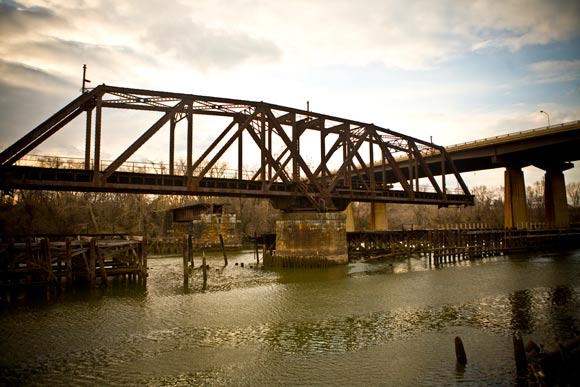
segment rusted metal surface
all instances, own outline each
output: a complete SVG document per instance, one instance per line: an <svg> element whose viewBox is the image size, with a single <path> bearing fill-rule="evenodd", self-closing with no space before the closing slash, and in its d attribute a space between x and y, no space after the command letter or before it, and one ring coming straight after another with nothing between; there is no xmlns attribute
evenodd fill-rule
<svg viewBox="0 0 580 387"><path fill-rule="evenodd" d="M275 207L288 211L342 211L350 201L375 202L409 202L444 206L473 204L473 199L449 155L442 147L371 124L267 103L100 85L80 96L0 154L0 188L7 190L17 188L109 192L136 192L140 193L259 197L271 199ZM103 162L101 140L104 122L102 118L104 109L126 109L158 112L163 114L111 162ZM82 114L86 112L86 134L83 165L73 167L65 162L56 167L23 162L36 147ZM165 166L154 172L127 171L130 158L165 126L169 127L169 147ZM212 133L219 133L199 157L194 156L193 144L198 142L193 122L195 116L216 116L225 119L225 126L212 129ZM438 182L425 157L436 152L439 160L446 173L453 176L461 191L450 195L444 175ZM244 157L254 153L259 155L258 171L249 174L244 169ZM175 166L175 143L186 143L186 159L182 168ZM218 169L225 163L235 166L234 176L224 176ZM185 139L177 138L176 127L182 120L186 121ZM405 158L408 163L402 168L397 161Z"/></svg>

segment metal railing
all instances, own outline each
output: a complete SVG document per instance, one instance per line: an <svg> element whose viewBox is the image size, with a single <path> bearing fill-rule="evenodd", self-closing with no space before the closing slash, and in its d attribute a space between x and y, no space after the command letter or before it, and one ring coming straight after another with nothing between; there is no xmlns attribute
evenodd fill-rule
<svg viewBox="0 0 580 387"><path fill-rule="evenodd" d="M85 169L85 158L65 157L38 155L28 155L23 157L14 164L18 166L24 166L61 169L72 169L81 170ZM149 161L126 161L116 170L120 172L125 172L145 174L169 175L170 168L168 163ZM238 170L218 166L210 169L205 176L207 177L229 179L238 179L239 175ZM174 163L173 175L182 176L186 175L187 166L183 163ZM110 160L101 160L99 164L99 170L102 171L114 162ZM242 173L243 179L249 180L257 171L243 170ZM193 176L199 176L204 167L202 165L194 170ZM91 159L91 170L94 161Z"/></svg>
<svg viewBox="0 0 580 387"><path fill-rule="evenodd" d="M539 133L544 133L552 131L552 132L557 133L557 129L561 129L576 125L580 125L580 120L565 123L535 128L522 131L489 137L446 146L446 150L451 151L455 151L476 144L480 145L485 143L492 144L498 140L511 139L515 140L517 139L530 137Z"/></svg>

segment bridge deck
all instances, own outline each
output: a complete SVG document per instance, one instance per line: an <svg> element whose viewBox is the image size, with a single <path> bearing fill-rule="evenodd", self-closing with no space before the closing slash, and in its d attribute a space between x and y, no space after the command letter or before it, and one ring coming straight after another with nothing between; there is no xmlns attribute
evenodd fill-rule
<svg viewBox="0 0 580 387"><path fill-rule="evenodd" d="M265 184L259 181L204 177L195 185L188 183L187 177L179 175L156 174L146 173L115 172L109 176L105 184L95 184L94 179L94 171L78 169L66 169L19 166L13 166L3 169L0 179L0 186L5 187L28 189L97 192L141 193L210 196L239 196L263 198L279 198L283 197L292 198L300 194L296 186L278 182L269 183ZM382 202L405 203L411 202L419 204L440 204L440 195L435 192L414 192L414 197L410 198L406 191L393 189L369 191L361 187L336 186L333 192L333 198L337 200L367 202ZM466 205L469 200L468 195L447 193L447 203L451 205Z"/></svg>

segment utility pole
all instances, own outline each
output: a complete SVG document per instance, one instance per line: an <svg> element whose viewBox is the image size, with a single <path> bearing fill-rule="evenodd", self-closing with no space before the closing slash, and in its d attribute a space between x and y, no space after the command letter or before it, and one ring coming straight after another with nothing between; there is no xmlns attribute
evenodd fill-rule
<svg viewBox="0 0 580 387"><path fill-rule="evenodd" d="M86 83L90 83L91 81L86 78L86 73L87 67L85 63L83 66L83 78L81 90L83 94L86 92Z"/></svg>

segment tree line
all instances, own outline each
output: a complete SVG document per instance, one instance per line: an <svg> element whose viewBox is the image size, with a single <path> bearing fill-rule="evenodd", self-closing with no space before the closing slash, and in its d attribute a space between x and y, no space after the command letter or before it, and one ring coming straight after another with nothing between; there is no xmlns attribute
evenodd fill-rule
<svg viewBox="0 0 580 387"><path fill-rule="evenodd" d="M0 231L1 235L22 234L68 234L123 233L153 237L165 236L171 225L170 209L201 203L212 203L225 204L227 212L236 214L240 222L242 236L275 232L277 212L267 199L202 197L173 195L154 195L111 193L93 193L17 190L11 195L3 195L0 204ZM388 204L389 229L431 228L446 224L479 223L494 227L503 227L504 208L503 187L489 188L485 186L478 186L470 189L475 198L475 205L467 207L440 208L436 206L405 204ZM529 221L534 222L544 222L543 183L537 182L526 187ZM572 224L580 222L580 183L572 182L566 186ZM358 230L370 229L370 205L366 203L355 203L355 225Z"/></svg>

